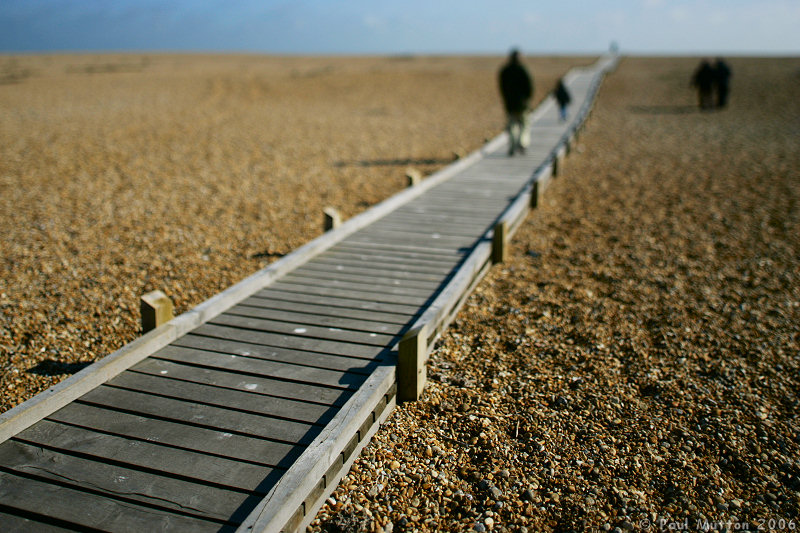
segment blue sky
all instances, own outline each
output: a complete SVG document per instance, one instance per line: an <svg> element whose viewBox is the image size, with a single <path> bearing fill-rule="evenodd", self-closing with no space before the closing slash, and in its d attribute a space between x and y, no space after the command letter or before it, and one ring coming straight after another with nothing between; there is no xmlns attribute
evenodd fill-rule
<svg viewBox="0 0 800 533"><path fill-rule="evenodd" d="M616 40L624 54L784 54L800 55L800 0L467 0L293 0L0 0L0 53L63 51L204 51L297 54L505 53L511 46L519 46L526 54L567 53L600 53Z"/></svg>

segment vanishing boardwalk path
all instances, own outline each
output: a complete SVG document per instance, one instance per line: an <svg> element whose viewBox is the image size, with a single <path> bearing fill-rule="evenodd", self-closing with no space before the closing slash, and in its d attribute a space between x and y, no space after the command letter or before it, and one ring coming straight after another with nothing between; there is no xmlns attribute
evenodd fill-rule
<svg viewBox="0 0 800 533"><path fill-rule="evenodd" d="M396 402L398 351L416 356L408 376L424 378L424 364L429 348L494 260L500 260L502 243L536 200L586 116L602 76L615 62L606 56L589 68L572 70L565 79L574 99L569 122L560 123L551 97L533 115L532 144L524 156L507 157L507 138L503 134L478 151L340 226L265 269L0 417L0 531L98 530L109 531L281 531L304 527ZM418 383L404 384L401 378L400 390L418 390Z"/></svg>

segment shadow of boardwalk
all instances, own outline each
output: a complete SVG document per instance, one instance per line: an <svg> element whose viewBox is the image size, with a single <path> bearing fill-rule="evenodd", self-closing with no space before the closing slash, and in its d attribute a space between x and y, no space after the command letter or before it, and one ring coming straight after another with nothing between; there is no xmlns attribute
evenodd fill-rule
<svg viewBox="0 0 800 533"><path fill-rule="evenodd" d="M52 377L53 376L68 374L72 375L82 370L90 365L90 362L67 363L51 359L47 359L40 362L35 366L28 370L29 373L39 375Z"/></svg>

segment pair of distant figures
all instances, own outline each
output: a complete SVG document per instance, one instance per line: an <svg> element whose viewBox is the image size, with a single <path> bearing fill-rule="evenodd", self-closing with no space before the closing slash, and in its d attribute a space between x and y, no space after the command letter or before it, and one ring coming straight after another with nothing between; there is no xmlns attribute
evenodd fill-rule
<svg viewBox="0 0 800 533"><path fill-rule="evenodd" d="M501 69L499 75L500 90L507 116L507 129L509 136L509 155L512 156L516 153L524 153L530 141L529 134L528 112L534 89L533 78L520 60L519 50L512 50L507 63ZM561 79L553 92L559 108L559 114L561 121L565 121L567 117L567 108L572 98Z"/></svg>
<svg viewBox="0 0 800 533"><path fill-rule="evenodd" d="M718 58L712 66L710 60L703 60L693 74L691 82L698 92L699 106L701 110L711 110L717 108L723 108L727 105L730 88L731 69L723 59Z"/></svg>

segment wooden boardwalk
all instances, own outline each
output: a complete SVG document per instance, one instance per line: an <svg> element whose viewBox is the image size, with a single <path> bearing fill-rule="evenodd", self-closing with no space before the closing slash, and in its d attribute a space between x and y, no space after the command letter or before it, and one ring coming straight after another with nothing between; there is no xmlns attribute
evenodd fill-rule
<svg viewBox="0 0 800 533"><path fill-rule="evenodd" d="M614 65L614 58L604 56L592 67L572 70L565 79L573 97L570 120L560 123L551 97L533 113L532 144L524 156L508 157L505 133L476 152L285 257L280 261L0 417L0 531L291 531L305 526L396 402L396 369L400 339L414 341L423 365L429 348L498 255L498 248L535 202L586 116L603 73Z"/></svg>

